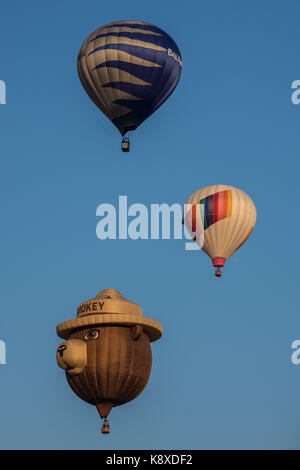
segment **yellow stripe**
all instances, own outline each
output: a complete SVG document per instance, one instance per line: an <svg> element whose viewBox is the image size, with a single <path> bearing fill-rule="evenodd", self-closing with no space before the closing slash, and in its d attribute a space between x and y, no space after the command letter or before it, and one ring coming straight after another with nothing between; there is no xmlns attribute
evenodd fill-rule
<svg viewBox="0 0 300 470"><path fill-rule="evenodd" d="M99 47L106 46L110 44L122 44L141 47L153 50L162 51L166 51L166 49L151 43L146 42L138 40L128 38L124 38L115 36L110 36L108 37L102 37L94 40L94 42L90 42L87 47L86 53L88 54L94 50L94 48Z"/></svg>
<svg viewBox="0 0 300 470"><path fill-rule="evenodd" d="M115 25L120 24L134 24L139 25L154 26L144 22L140 21L132 21L126 20L124 21L119 21L110 23L105 25L97 30L98 32L101 29L106 27Z"/></svg>
<svg viewBox="0 0 300 470"><path fill-rule="evenodd" d="M98 30L97 35L100 34L114 33L125 32L131 32L136 33L134 32L140 33L158 36L162 36L162 34L150 31L137 28L131 28L127 26L124 26L122 27L117 26L115 27L106 28L104 27Z"/></svg>
<svg viewBox="0 0 300 470"><path fill-rule="evenodd" d="M108 106L109 114L109 119L112 120L116 118L123 116L121 115L126 115L130 110L130 108L125 107L125 106L113 103L112 102L110 106Z"/></svg>
<svg viewBox="0 0 300 470"><path fill-rule="evenodd" d="M127 100L133 100L138 101L136 100L142 101L142 98L137 97L122 90L116 89L118 88L113 88L114 92L114 96L113 100L122 100L120 99ZM106 87L106 91L107 90L112 87Z"/></svg>
<svg viewBox="0 0 300 470"><path fill-rule="evenodd" d="M95 57L95 63L98 65L107 61L117 61L121 60L126 62L147 67L161 67L161 65L148 61L130 54L126 52L121 50L110 49L101 50L97 51L93 54Z"/></svg>
<svg viewBox="0 0 300 470"><path fill-rule="evenodd" d="M102 86L103 86L109 83L118 82L124 82L133 84L138 85L151 85L151 83L146 82L142 80L127 72L117 68L109 67L100 68L95 70L90 70L93 69L93 64L88 64L89 66L91 76L96 73L98 76Z"/></svg>

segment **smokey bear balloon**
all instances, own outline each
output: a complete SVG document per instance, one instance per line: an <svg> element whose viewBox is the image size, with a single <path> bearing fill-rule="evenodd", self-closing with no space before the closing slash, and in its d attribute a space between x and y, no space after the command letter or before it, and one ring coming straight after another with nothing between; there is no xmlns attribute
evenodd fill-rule
<svg viewBox="0 0 300 470"><path fill-rule="evenodd" d="M95 298L79 305L76 318L62 323L57 326L57 335L66 340L57 347L56 355L58 366L65 370L68 383L72 389L80 398L89 403L96 406L103 420L102 433L109 433L109 426L107 417L112 408L126 403L137 397L143 390L147 384L151 372L152 358L150 343L159 339L162 335L162 327L160 322L142 316L142 309L134 303L129 301L119 292L113 289L104 289Z"/></svg>

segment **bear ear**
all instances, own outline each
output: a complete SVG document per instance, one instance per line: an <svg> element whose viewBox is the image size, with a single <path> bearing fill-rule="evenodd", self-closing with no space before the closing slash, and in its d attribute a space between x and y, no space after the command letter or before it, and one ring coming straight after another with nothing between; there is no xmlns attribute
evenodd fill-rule
<svg viewBox="0 0 300 470"><path fill-rule="evenodd" d="M134 341L138 340L140 337L143 331L143 327L140 325L135 325L131 327L131 334Z"/></svg>

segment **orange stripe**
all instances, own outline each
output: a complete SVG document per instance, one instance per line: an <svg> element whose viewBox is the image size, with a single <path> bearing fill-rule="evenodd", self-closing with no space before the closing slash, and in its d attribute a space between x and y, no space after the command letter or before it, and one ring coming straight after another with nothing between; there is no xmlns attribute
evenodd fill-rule
<svg viewBox="0 0 300 470"><path fill-rule="evenodd" d="M222 219L227 217L228 209L228 191L226 190L224 191L222 191L223 201L222 213L221 217Z"/></svg>
<svg viewBox="0 0 300 470"><path fill-rule="evenodd" d="M219 193L218 202L218 220L222 220L223 208L224 203L223 198L224 200L222 192Z"/></svg>
<svg viewBox="0 0 300 470"><path fill-rule="evenodd" d="M252 226L249 232L243 240L234 251L234 252L238 250L245 242L248 238L253 230L254 226L253 228Z"/></svg>
<svg viewBox="0 0 300 470"><path fill-rule="evenodd" d="M230 190L227 191L228 195L228 211L226 215L226 217L230 217L232 214L232 191Z"/></svg>

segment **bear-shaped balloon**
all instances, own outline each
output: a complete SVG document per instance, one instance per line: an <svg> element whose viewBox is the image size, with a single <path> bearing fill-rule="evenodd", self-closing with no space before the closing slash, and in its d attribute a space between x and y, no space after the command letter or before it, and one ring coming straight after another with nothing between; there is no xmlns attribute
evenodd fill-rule
<svg viewBox="0 0 300 470"><path fill-rule="evenodd" d="M102 430L106 435L109 431L107 416L112 408L126 403L137 397L146 386L150 376L152 361L152 356L150 342L159 339L162 334L162 326L154 320L144 317L140 307L124 298L119 292L113 289L105 289L92 300L82 303L78 308L77 318L58 325L57 332L60 337L68 339L57 348L57 361L59 366L65 370L68 383L74 392L82 399L91 404L96 406L104 423Z"/></svg>

